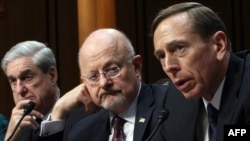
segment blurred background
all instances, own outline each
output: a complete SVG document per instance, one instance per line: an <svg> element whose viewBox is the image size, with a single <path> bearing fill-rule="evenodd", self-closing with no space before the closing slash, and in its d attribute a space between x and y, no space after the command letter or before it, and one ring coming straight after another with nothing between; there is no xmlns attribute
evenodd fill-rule
<svg viewBox="0 0 250 141"><path fill-rule="evenodd" d="M162 9L173 4L188 1L186 0L0 0L0 58L2 59L6 51L18 42L29 40L35 40L46 43L51 47L55 54L58 63L59 79L58 83L61 90L62 94L66 92L75 86L80 83L79 72L77 61L77 54L79 48L88 34L94 30L107 27L116 28L124 32L131 40L137 53L143 56L143 81L149 83L153 83L158 80L166 77L161 68L159 63L153 55L153 46L152 39L150 35L150 25L156 14ZM213 9L224 21L228 29L234 52L250 48L250 0L193 0L203 4ZM0 72L0 112L9 118L12 109L14 105L9 84L2 70Z"/></svg>

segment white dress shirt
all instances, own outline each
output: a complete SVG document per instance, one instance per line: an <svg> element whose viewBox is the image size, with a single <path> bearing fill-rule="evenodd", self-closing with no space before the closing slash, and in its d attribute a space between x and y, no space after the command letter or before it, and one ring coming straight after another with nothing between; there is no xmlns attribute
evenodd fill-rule
<svg viewBox="0 0 250 141"><path fill-rule="evenodd" d="M138 97L141 89L141 83L139 89L139 90L137 95L133 101L129 108L122 113L121 112L118 116L126 120L126 122L124 124L123 129L125 136L125 140L128 141L133 141L133 137L135 121L136 112L137 104ZM109 137L109 141L112 141L112 139L114 132L114 127L113 129L111 124L110 126L111 132L111 133ZM112 120L114 116L111 112L109 115L110 115L110 124L112 123Z"/></svg>
<svg viewBox="0 0 250 141"><path fill-rule="evenodd" d="M207 122L202 125L205 125L204 129L205 128L204 132L205 131L204 141L209 141L208 132L208 127L209 123L208 125L207 111L207 107L208 103L211 103L219 112L220 106L221 98L224 85L225 79L226 78L224 78L216 92L211 101L207 101L205 98L201 98L203 99L204 106L206 110L206 114L202 114L206 116L205 118L203 115L202 119L203 117L203 122Z"/></svg>
<svg viewBox="0 0 250 141"><path fill-rule="evenodd" d="M59 132L63 130L64 130L65 122L65 120L60 120L50 121L50 113L52 112L49 112L49 114L45 116L42 122L41 121L40 131L39 135L42 136L46 136L54 134ZM58 88L57 97L57 101L60 97L60 91Z"/></svg>

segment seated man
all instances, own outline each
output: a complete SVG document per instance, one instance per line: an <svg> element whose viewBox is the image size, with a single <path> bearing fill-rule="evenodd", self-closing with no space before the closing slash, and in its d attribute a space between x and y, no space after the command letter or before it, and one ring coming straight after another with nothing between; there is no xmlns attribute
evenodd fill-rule
<svg viewBox="0 0 250 141"><path fill-rule="evenodd" d="M244 51L236 54L231 51L231 45L227 30L221 18L211 9L199 3L193 2L184 2L173 5L161 10L156 16L152 24L152 31L154 46L154 54L161 64L164 71L170 79L169 90L168 98L166 102L168 107L176 103L181 104L185 102L193 103L193 106L188 105L182 107L182 110L177 113L178 110L169 110L171 115L165 123L160 133L162 137L155 140L160 141L177 141L212 140L222 141L227 140L225 134L226 132L225 125L242 125L243 128L250 124L250 88L248 83L250 82L250 56L249 51ZM174 92L176 88L182 93L177 94ZM243 140L241 139L233 138L233 140ZM187 100L182 100L184 96ZM190 110L186 112L183 111Z"/></svg>
<svg viewBox="0 0 250 141"><path fill-rule="evenodd" d="M67 137L67 131L71 128L74 123L85 116L85 112L82 108L78 115L79 116L70 116L66 122L64 127L64 121L61 121L61 123L57 124L59 122L53 122L53 126L48 122L42 122L42 125L40 126L36 119L46 120L54 105L60 96L60 91L57 84L58 75L56 65L56 61L53 53L51 49L44 44L36 41L24 41L13 46L5 55L2 60L1 65L2 69L6 75L11 87L13 98L14 98L15 106L12 111L12 112L8 128L6 133L5 140L18 141L36 141L43 138L47 140L46 136L57 133L61 131L65 128L64 135L64 139L68 138ZM15 133L14 132L16 126L19 121L23 115L24 107L29 101L33 101L35 104L35 108L29 114L29 116L25 116L18 127ZM60 140L63 138L63 134L55 134L58 135L55 139ZM42 130L34 134L34 131L41 128Z"/></svg>
<svg viewBox="0 0 250 141"><path fill-rule="evenodd" d="M168 87L156 84L152 85L142 83L141 81L142 59L140 55L136 55L132 45L128 38L122 33L114 29L99 29L90 34L83 44L79 51L79 61L82 83L79 87L82 89L65 95L58 101L53 109L51 116L51 120L63 119L63 115L62 112L56 112L65 109L66 113L71 110L88 101L92 101L94 104L102 109L98 112L85 118L73 127L70 133L69 138L70 141L74 141L78 140L85 141L107 141L118 137L116 133L117 120L123 121L120 137L127 141L144 141L155 133L152 133L154 128L160 126L156 124L159 123L168 117L168 112L164 108L165 101L167 94Z"/></svg>

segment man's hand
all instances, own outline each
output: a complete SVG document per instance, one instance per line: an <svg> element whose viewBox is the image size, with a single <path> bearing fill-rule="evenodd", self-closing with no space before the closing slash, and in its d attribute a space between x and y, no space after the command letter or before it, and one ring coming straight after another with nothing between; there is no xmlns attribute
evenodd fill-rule
<svg viewBox="0 0 250 141"><path fill-rule="evenodd" d="M33 117L39 118L42 119L43 117L43 115L39 112L35 110L32 110L29 114L25 116L16 130L16 131L12 138L11 137L11 141L13 141L17 140L19 136L23 130L25 128L29 128L34 130L38 128L39 126L39 125ZM5 141L9 138L14 131L19 121L23 115L24 114L24 110L25 106L30 100L23 100L19 102L18 102L14 108L13 107L11 117L9 122L7 131L5 137Z"/></svg>
<svg viewBox="0 0 250 141"><path fill-rule="evenodd" d="M85 109L86 113L90 114L94 113L99 110L99 107L96 106L91 99L88 91L84 84L81 84L76 87L68 92L62 97L57 101L52 111L51 116L51 120L53 120L64 119L69 112L76 108L81 106L83 104L85 105Z"/></svg>

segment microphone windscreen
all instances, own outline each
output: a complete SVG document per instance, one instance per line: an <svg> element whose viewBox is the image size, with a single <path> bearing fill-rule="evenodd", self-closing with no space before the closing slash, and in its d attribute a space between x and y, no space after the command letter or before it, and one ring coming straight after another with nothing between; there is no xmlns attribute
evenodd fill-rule
<svg viewBox="0 0 250 141"><path fill-rule="evenodd" d="M24 108L24 115L26 115L30 113L34 108L35 107L35 103L32 101L31 101L27 103Z"/></svg>
<svg viewBox="0 0 250 141"><path fill-rule="evenodd" d="M169 114L169 111L166 109L162 109L158 118L160 119L164 119L168 118Z"/></svg>

